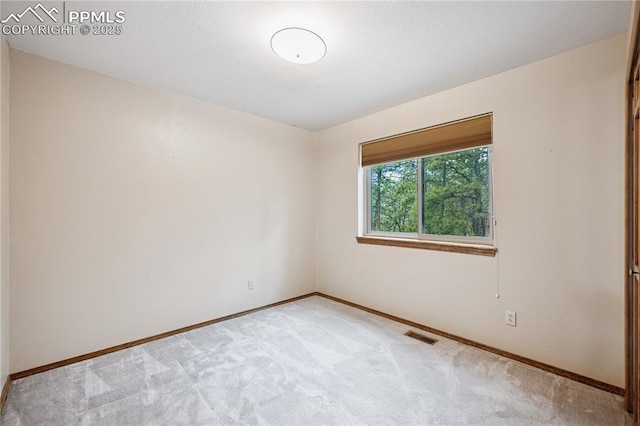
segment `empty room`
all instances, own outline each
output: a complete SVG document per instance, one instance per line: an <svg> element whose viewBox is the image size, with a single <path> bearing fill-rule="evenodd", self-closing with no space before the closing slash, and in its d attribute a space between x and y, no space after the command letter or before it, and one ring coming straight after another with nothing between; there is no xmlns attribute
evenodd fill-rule
<svg viewBox="0 0 640 426"><path fill-rule="evenodd" d="M637 425L640 412L640 116L639 5L633 1L268 2L234 1L4 1L0 2L0 425Z"/></svg>

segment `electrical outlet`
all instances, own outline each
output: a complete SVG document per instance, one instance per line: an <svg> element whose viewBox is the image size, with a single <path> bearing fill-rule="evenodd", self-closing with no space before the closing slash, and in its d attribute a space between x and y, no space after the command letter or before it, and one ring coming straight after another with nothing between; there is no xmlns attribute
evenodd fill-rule
<svg viewBox="0 0 640 426"><path fill-rule="evenodd" d="M510 311L506 310L508 311L505 311L505 324L508 325L515 327L516 325L516 312Z"/></svg>
<svg viewBox="0 0 640 426"><path fill-rule="evenodd" d="M248 290L254 290L254 282L250 280L248 282Z"/></svg>

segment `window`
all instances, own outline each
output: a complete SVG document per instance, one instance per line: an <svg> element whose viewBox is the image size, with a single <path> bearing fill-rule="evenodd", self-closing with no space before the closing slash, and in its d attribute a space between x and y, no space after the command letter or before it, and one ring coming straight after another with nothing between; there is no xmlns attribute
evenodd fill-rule
<svg viewBox="0 0 640 426"><path fill-rule="evenodd" d="M482 147L473 149L434 156L421 159L422 207L422 226L421 233L428 235L481 238L491 238L490 157L490 147Z"/></svg>
<svg viewBox="0 0 640 426"><path fill-rule="evenodd" d="M382 164L370 167L368 171L369 191L369 208L370 214L369 231L377 233L393 233L397 234L412 233L417 233L418 219L417 196L417 161L413 160Z"/></svg>
<svg viewBox="0 0 640 426"><path fill-rule="evenodd" d="M389 245L397 245L491 255L496 255L493 245L493 225L491 189L491 157L492 152L491 115L485 115L361 145L361 164L364 175L364 238L358 237L359 242ZM466 246L486 246L474 251L455 249ZM412 239L412 244L402 243Z"/></svg>

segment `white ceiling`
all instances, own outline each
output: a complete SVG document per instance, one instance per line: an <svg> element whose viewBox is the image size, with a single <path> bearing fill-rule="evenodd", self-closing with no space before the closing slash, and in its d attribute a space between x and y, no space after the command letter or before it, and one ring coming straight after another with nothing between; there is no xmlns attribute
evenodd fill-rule
<svg viewBox="0 0 640 426"><path fill-rule="evenodd" d="M126 15L122 35L27 36L13 35L7 37L12 47L125 79L168 90L305 129L320 130L431 94L504 71L626 31L631 3L618 1L558 2L188 2L183 1L79 2L66 1L65 10L124 10ZM270 49L270 38L278 30L290 26L303 27L320 34L328 47L323 61L310 65L295 65L280 60ZM38 2L10 2L3 0L0 5L2 18ZM42 2L49 6L63 2Z"/></svg>

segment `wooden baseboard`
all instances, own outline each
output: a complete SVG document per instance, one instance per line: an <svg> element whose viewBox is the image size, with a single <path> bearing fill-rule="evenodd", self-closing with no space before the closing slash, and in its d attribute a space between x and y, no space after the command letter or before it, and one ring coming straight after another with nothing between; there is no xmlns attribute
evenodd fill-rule
<svg viewBox="0 0 640 426"><path fill-rule="evenodd" d="M9 376L10 380L15 380L57 368L86 360L136 346L153 341L221 322L253 313L270 308L299 300L319 294L314 292L308 294L284 300L267 305L233 314L177 329L118 345L74 357L19 372L14 373Z"/></svg>
<svg viewBox="0 0 640 426"><path fill-rule="evenodd" d="M578 382L615 394L625 396L625 389L587 377L515 354L446 332L408 320L319 292L313 292L304 295L222 317L137 340L86 354L11 374L5 382L0 399L0 408L2 407L7 396L10 381L22 378L60 367L86 360L153 341L213 324L242 316L284 304L314 296L318 296L380 316L412 327L499 355Z"/></svg>
<svg viewBox="0 0 640 426"><path fill-rule="evenodd" d="M605 391L618 395L625 396L625 389L575 373L537 361L509 352L468 339L405 319L338 298L317 291L316 295L389 319L412 327L456 341L460 343L478 348L537 368L590 386Z"/></svg>
<svg viewBox="0 0 640 426"><path fill-rule="evenodd" d="M0 414L1 414L4 408L5 403L8 396L9 389L11 380L9 376L7 376L3 386L2 391L0 395Z"/></svg>

